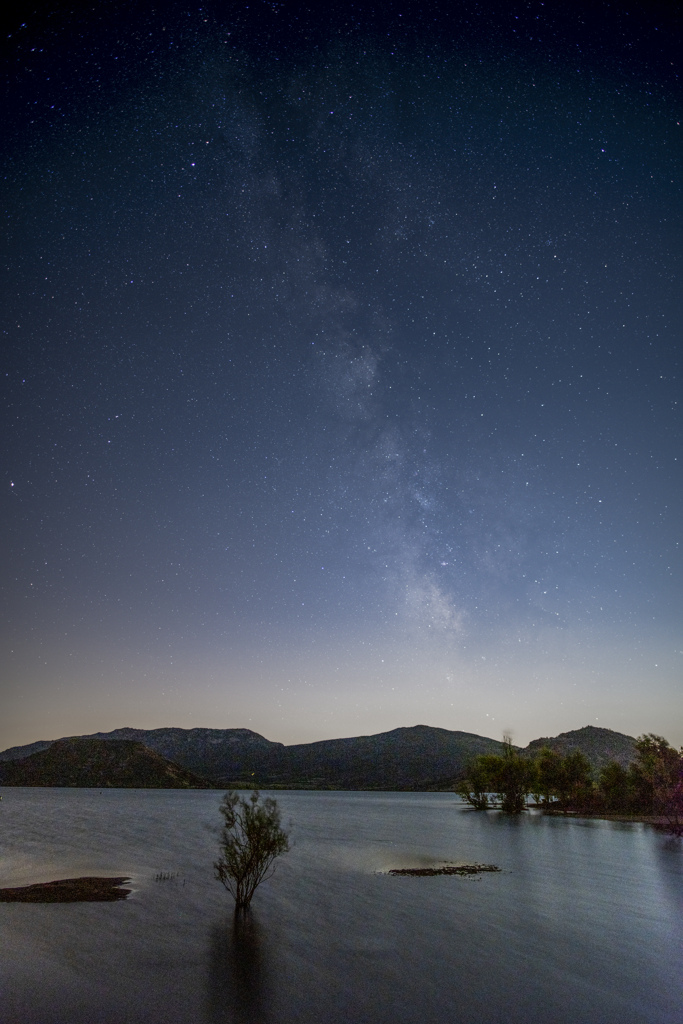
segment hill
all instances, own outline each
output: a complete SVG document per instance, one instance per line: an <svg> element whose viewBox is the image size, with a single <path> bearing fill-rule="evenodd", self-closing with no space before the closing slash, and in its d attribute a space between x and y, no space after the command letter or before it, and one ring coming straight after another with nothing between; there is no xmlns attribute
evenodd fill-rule
<svg viewBox="0 0 683 1024"><path fill-rule="evenodd" d="M617 760L623 767L627 767L636 758L635 741L633 737L604 728L587 726L580 729L562 733L555 737L541 738L531 741L523 752L534 755L544 746L548 747L563 756L577 749L582 751L588 759L594 772L598 772L604 764L611 760Z"/></svg>
<svg viewBox="0 0 683 1024"><path fill-rule="evenodd" d="M254 784L266 789L270 786L360 790L435 790L452 788L474 755L501 752L501 742L469 733L419 725L378 734L286 746L247 729L164 728L151 730L125 728L81 738L94 743L143 744L149 751L202 778L202 785ZM589 726L556 736L534 740L518 752L531 757L544 745L564 754L575 748L584 751L595 771L613 757L625 766L635 757L634 738L610 730ZM22 747L15 747L0 753L0 784L33 784L102 785L108 783L5 783L7 764L45 755L58 744L41 741ZM111 782L111 786L134 784Z"/></svg>
<svg viewBox="0 0 683 1024"><path fill-rule="evenodd" d="M292 781L306 782L318 788L401 790L449 788L463 772L469 760L475 755L501 752L501 742L468 733L419 725L373 735L316 742L284 747L282 751L268 752L260 763L257 776L265 782L282 785Z"/></svg>
<svg viewBox="0 0 683 1024"><path fill-rule="evenodd" d="M33 743L20 746L15 746L0 752L0 762L7 760L14 760L26 757L38 752L48 749L55 741L37 741Z"/></svg>
<svg viewBox="0 0 683 1024"><path fill-rule="evenodd" d="M222 729L196 728L188 730L177 728L162 728L151 730L121 728L108 733L96 733L86 738L105 740L134 740L207 779L224 780L250 779L254 771L269 757L277 758L277 754L286 749L282 743L269 741L261 735L246 728Z"/></svg>
<svg viewBox="0 0 683 1024"><path fill-rule="evenodd" d="M467 733L416 725L374 735L287 746L270 741L248 729L184 729L170 728L143 730L125 728L81 738L88 741L106 743L137 742L217 785L246 784L345 789L413 789L448 788L464 770L469 759L476 754L499 752L502 745L497 741ZM0 755L0 785L5 777L5 763L43 756L57 744L41 741L24 747L11 748Z"/></svg>
<svg viewBox="0 0 683 1024"><path fill-rule="evenodd" d="M74 738L55 741L49 748L19 759L0 762L0 785L48 787L57 786L135 788L212 788L211 784L183 767L168 760L138 742L127 740L105 740Z"/></svg>

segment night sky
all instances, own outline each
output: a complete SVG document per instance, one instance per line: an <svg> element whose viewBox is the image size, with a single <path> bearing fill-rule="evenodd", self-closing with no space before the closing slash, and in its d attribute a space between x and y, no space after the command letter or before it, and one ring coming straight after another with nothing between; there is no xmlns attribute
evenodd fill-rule
<svg viewBox="0 0 683 1024"><path fill-rule="evenodd" d="M421 723L498 737L508 728L517 743L590 724L683 742L681 358L682 21L657 3L339 3L328 6L252 0L248 3L36 5L5 25L4 62L2 381L0 747L120 727L247 727L286 743L371 733Z"/></svg>

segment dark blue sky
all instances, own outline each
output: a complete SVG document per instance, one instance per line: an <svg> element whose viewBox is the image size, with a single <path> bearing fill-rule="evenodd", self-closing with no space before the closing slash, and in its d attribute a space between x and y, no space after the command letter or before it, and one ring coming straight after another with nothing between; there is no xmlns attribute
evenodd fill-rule
<svg viewBox="0 0 683 1024"><path fill-rule="evenodd" d="M340 4L324 16L304 4L44 5L8 26L4 46L5 83L2 435L2 654L5 678L0 746L122 726L247 726L285 743L372 732L420 722L496 736L506 727L518 742L591 723L636 734L652 730L683 744L681 508L681 21L658 5L475 4Z"/></svg>

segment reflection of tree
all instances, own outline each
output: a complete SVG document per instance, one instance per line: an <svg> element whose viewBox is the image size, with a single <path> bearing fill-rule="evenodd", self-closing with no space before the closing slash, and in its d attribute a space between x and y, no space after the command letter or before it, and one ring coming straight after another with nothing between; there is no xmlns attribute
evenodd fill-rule
<svg viewBox="0 0 683 1024"><path fill-rule="evenodd" d="M210 940L209 1019L213 1024L267 1024L269 1017L266 1002L265 937L263 929L250 910L234 914L229 924L217 924L212 928Z"/></svg>

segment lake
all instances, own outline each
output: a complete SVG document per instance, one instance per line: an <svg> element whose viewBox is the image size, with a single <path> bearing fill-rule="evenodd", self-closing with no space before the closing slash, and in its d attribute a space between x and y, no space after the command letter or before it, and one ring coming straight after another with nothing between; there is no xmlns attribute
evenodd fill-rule
<svg viewBox="0 0 683 1024"><path fill-rule="evenodd" d="M292 851L278 861L275 875L257 890L249 917L235 928L231 897L213 877L221 791L9 789L0 803L0 885L10 886L88 874L129 875L133 891L127 900L110 903L45 905L0 904L0 1017L4 1024L349 1024L674 1024L683 1022L683 843L637 824L546 817L532 811L517 819L468 809L452 794L275 792L292 839ZM474 877L398 877L385 874L389 868L429 866L445 861L496 863L503 871Z"/></svg>

